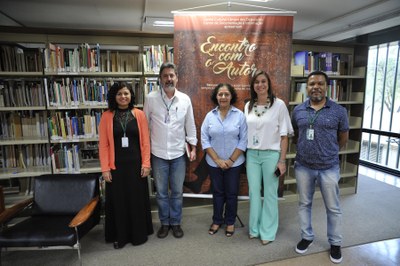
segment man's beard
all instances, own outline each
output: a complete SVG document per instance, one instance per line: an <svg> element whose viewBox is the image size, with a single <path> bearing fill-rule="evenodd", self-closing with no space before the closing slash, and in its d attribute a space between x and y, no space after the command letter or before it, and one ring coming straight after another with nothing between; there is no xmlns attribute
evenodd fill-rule
<svg viewBox="0 0 400 266"><path fill-rule="evenodd" d="M311 93L310 99L314 102L320 102L324 99L324 95L322 94L320 90L316 89L315 88L314 92L318 92L319 94L319 96L313 96L313 90Z"/></svg>
<svg viewBox="0 0 400 266"><path fill-rule="evenodd" d="M325 98L321 95L319 96L312 96L310 97L313 102L320 102Z"/></svg>
<svg viewBox="0 0 400 266"><path fill-rule="evenodd" d="M163 86L164 90L168 91L172 91L176 88L175 87L173 83L169 83L167 84L166 84Z"/></svg>

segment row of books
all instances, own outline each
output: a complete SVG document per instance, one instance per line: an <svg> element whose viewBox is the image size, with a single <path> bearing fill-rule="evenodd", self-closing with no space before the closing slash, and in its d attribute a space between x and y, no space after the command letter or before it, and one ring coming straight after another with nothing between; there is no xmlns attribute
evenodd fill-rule
<svg viewBox="0 0 400 266"><path fill-rule="evenodd" d="M107 107L108 91L110 87L117 79L110 79L76 78L67 78L49 79L44 79L44 90L41 81L13 80L0 80L0 107L31 107L29 106L45 107L46 100L48 107L72 108L83 107L87 106L89 108L94 106ZM135 94L136 104L143 104L143 96L153 90L159 89L158 78L146 78L143 87L139 79L134 79L126 81L131 84Z"/></svg>
<svg viewBox="0 0 400 266"><path fill-rule="evenodd" d="M70 107L82 105L92 106L95 105L101 105L106 106L107 104L108 91L112 81L100 81L93 79L85 78L75 79L67 78L63 78L60 80L49 80L48 84L45 78L45 85L46 95L48 95L48 99L47 106L60 107L64 107L68 106Z"/></svg>
<svg viewBox="0 0 400 266"><path fill-rule="evenodd" d="M144 50L143 55L143 65L145 74L147 72L154 73L158 74L162 63L167 62L173 62L174 59L173 54L173 48L172 48L167 45L160 45L156 46L152 45Z"/></svg>
<svg viewBox="0 0 400 266"><path fill-rule="evenodd" d="M29 49L11 45L0 45L0 71L9 72L41 72L43 68L42 61L43 56L40 48L35 48Z"/></svg>
<svg viewBox="0 0 400 266"><path fill-rule="evenodd" d="M22 48L17 46L5 45L0 45L0 71L15 72L34 72L57 73L118 72L143 72L158 73L160 67L163 62L174 62L173 49L167 45L153 45L145 48L142 55L137 51L120 50L104 49L98 44L91 45L87 43L83 43L78 45L68 45L48 43L45 48Z"/></svg>
<svg viewBox="0 0 400 266"><path fill-rule="evenodd" d="M18 112L6 113L2 112L0 113L1 123L0 134L0 138L4 140L11 139L18 139L26 137L47 137L47 120L44 116L44 114L39 112L25 111L20 111Z"/></svg>
<svg viewBox="0 0 400 266"><path fill-rule="evenodd" d="M52 146L50 150L53 173L66 172L71 173L80 171L81 160L79 152L79 145L73 144L68 147L67 145Z"/></svg>
<svg viewBox="0 0 400 266"><path fill-rule="evenodd" d="M80 44L73 48L66 48L60 45L49 43L48 47L44 48L45 73L57 73L102 72L136 72L141 71L142 62L138 52L132 51L101 50L99 43L91 47L88 43Z"/></svg>
<svg viewBox="0 0 400 266"><path fill-rule="evenodd" d="M51 140L68 140L90 138L94 138L98 136L98 128L102 112L100 111L93 111L89 114L84 114L76 110L77 111L65 112L52 112L51 116L48 119L48 123L49 133Z"/></svg>
<svg viewBox="0 0 400 266"><path fill-rule="evenodd" d="M49 154L50 149L49 144L32 144L28 145L1 146L1 152L3 156L1 158L2 161L1 164L3 168L26 168L36 166L49 166L51 162L50 153Z"/></svg>
<svg viewBox="0 0 400 266"><path fill-rule="evenodd" d="M328 52L299 51L294 52L294 65L299 65L304 66L304 74L312 73L311 72L316 70L325 71L328 75L348 75L351 68L349 65L352 60L352 55L348 54L343 54Z"/></svg>
<svg viewBox="0 0 400 266"><path fill-rule="evenodd" d="M330 80L328 86L326 96L330 98L331 100L336 101L343 101L346 94L346 87L344 82L343 84L341 80ZM307 89L307 84L303 82L298 82L300 83L296 83L296 88L292 97L293 101L298 103L303 102L308 98Z"/></svg>
<svg viewBox="0 0 400 266"><path fill-rule="evenodd" d="M75 173L79 172L83 168L100 168L100 165L98 149L98 142L84 142L86 143L70 144L64 144L54 145L50 148L51 152L51 157L53 172L56 173L62 172L71 173Z"/></svg>
<svg viewBox="0 0 400 266"><path fill-rule="evenodd" d="M81 72L99 72L100 52L100 48L98 44L93 47L86 43L81 44L74 48L65 48L61 46L56 44L48 43L48 46L44 50L44 69L46 73Z"/></svg>
<svg viewBox="0 0 400 266"><path fill-rule="evenodd" d="M122 51L114 51L108 50L104 53L101 53L100 61L101 63L99 71L106 72L141 72L142 68L142 62L141 58L138 53Z"/></svg>
<svg viewBox="0 0 400 266"><path fill-rule="evenodd" d="M13 107L36 106L44 106L44 93L41 81L14 80L0 80L0 107Z"/></svg>
<svg viewBox="0 0 400 266"><path fill-rule="evenodd" d="M70 108L74 108L87 106L89 108L94 106L107 107L108 91L110 87L116 80L99 80L87 78L66 78L58 79L44 79L44 90L41 81L11 80L0 80L0 107L25 107L36 106L45 107L45 100L48 107ZM136 104L143 104L143 96L151 91L159 88L158 82L157 78L145 78L144 89L139 79L133 79L125 82L131 83L133 89L135 94Z"/></svg>

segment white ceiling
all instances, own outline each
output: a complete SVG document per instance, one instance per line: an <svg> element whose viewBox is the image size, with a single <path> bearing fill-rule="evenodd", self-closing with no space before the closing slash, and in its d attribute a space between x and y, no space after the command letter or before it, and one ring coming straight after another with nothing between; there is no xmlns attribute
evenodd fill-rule
<svg viewBox="0 0 400 266"><path fill-rule="evenodd" d="M188 9L192 8L196 11L247 11L265 10L261 7L274 8L297 12L294 16L294 25L293 38L297 39L338 41L391 27L400 25L400 0L271 0L266 3L260 1L250 0L227 1L195 0L0 0L0 26L13 26L41 28L83 29L154 33L173 33L173 28L154 27L145 22L147 17L173 18L171 11ZM260 6L258 7L250 7L246 5Z"/></svg>

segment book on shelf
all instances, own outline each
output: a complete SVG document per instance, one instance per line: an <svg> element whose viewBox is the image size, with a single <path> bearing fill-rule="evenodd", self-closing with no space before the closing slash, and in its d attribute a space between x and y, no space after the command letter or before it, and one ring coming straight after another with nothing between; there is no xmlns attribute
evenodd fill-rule
<svg viewBox="0 0 400 266"><path fill-rule="evenodd" d="M5 99L6 101L5 97L6 99L4 84L0 82L0 107L4 107L5 105Z"/></svg>
<svg viewBox="0 0 400 266"><path fill-rule="evenodd" d="M304 82L297 82L296 85L296 87L293 93L295 94L292 97L293 101L297 103L299 103L304 102L307 98L308 97L307 92L307 84Z"/></svg>
<svg viewBox="0 0 400 266"><path fill-rule="evenodd" d="M304 66L302 65L296 65L292 64L291 67L291 75L294 76L304 76Z"/></svg>
<svg viewBox="0 0 400 266"><path fill-rule="evenodd" d="M10 116L11 119L10 120L11 132L10 137L11 135L14 139L21 138L22 138L23 134L22 119L19 113L11 113Z"/></svg>
<svg viewBox="0 0 400 266"><path fill-rule="evenodd" d="M304 71L308 71L309 67L308 69L308 51L296 51L294 54L294 64L295 66L299 65L304 67Z"/></svg>
<svg viewBox="0 0 400 266"><path fill-rule="evenodd" d="M0 138L3 139L8 139L9 137L9 121L7 121L7 115L9 114L2 112L0 112Z"/></svg>
<svg viewBox="0 0 400 266"><path fill-rule="evenodd" d="M25 69L26 64L25 61L24 50L18 47L15 47L15 54L16 68L17 72L26 72L26 67Z"/></svg>
<svg viewBox="0 0 400 266"><path fill-rule="evenodd" d="M133 91L134 89L135 97L135 101L136 105L142 105L144 102L144 91L140 81L141 80L135 79L132 85Z"/></svg>
<svg viewBox="0 0 400 266"><path fill-rule="evenodd" d="M19 167L26 169L27 167L24 159L25 159L22 153L22 150L19 150L18 153L19 154L18 159L19 163Z"/></svg>

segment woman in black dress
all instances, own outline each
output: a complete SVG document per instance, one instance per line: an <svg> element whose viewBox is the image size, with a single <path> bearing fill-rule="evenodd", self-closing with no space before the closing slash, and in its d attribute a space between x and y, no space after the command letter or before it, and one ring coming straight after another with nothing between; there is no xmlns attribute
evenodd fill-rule
<svg viewBox="0 0 400 266"><path fill-rule="evenodd" d="M150 171L150 141L147 121L143 112L134 107L134 93L131 86L126 83L114 83L110 89L108 97L108 110L104 112L101 118L99 128L99 151L102 176L106 182L105 193L105 242L113 242L115 248L121 248L127 243L134 245L143 244L153 232L147 177Z"/></svg>

